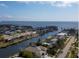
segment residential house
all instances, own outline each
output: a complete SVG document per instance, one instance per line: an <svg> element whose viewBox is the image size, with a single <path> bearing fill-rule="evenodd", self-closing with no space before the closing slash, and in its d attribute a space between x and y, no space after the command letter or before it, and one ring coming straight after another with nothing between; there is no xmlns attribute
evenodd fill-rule
<svg viewBox="0 0 79 59"><path fill-rule="evenodd" d="M47 55L47 48L42 46L30 46L28 47L24 50L30 51L34 53L36 54L34 55L38 55L37 56L42 58L43 57L46 55Z"/></svg>
<svg viewBox="0 0 79 59"><path fill-rule="evenodd" d="M42 41L42 45L46 45L49 46L50 44L51 43L43 42Z"/></svg>
<svg viewBox="0 0 79 59"><path fill-rule="evenodd" d="M58 40L59 39L54 38L56 39L51 39L50 43L51 41L51 44L56 44Z"/></svg>
<svg viewBox="0 0 79 59"><path fill-rule="evenodd" d="M62 33L58 33L56 38L59 39L61 39L62 40L63 38L64 40L67 35L67 33L61 32Z"/></svg>

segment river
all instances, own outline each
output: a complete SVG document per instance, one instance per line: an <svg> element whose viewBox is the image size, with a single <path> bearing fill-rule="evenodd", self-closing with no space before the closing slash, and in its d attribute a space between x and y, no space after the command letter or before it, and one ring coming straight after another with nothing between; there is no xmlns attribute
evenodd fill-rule
<svg viewBox="0 0 79 59"><path fill-rule="evenodd" d="M24 41L20 43L10 46L9 46L5 48L1 48L0 51L0 58L8 58L10 56L15 55L13 54L17 53L22 49L26 48L29 44L29 43L33 42L37 42L38 40L38 38L40 38L40 36L35 38L33 38L29 40ZM48 33L47 33L42 36L41 37L42 38L46 38L50 35L54 35L58 32L50 32Z"/></svg>

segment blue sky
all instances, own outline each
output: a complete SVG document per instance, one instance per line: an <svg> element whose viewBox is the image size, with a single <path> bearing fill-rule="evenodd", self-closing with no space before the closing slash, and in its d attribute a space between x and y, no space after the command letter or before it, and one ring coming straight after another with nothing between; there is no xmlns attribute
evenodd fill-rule
<svg viewBox="0 0 79 59"><path fill-rule="evenodd" d="M52 2L48 1L38 1L40 2L34 1L29 1L31 2L27 1L3 1L5 2L1 1L0 2L0 21L78 21L79 16L78 18L79 13L78 8L79 6L79 2L75 2L69 1L71 2L63 1L50 1Z"/></svg>

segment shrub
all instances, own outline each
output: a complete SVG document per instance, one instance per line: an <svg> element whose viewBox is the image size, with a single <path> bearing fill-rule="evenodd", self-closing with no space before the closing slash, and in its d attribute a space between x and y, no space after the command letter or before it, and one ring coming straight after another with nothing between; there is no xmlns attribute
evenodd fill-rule
<svg viewBox="0 0 79 59"><path fill-rule="evenodd" d="M55 55L57 51L57 47L56 46L52 46L54 47L48 48L47 53L51 55Z"/></svg>
<svg viewBox="0 0 79 59"><path fill-rule="evenodd" d="M20 58L21 57L28 58L33 58L33 53L29 51L24 51L26 50L22 51L19 53Z"/></svg>

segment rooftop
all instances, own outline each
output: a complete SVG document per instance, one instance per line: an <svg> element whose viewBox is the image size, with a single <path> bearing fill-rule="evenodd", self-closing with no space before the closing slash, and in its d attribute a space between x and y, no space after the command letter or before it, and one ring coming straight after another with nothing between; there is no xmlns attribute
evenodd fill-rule
<svg viewBox="0 0 79 59"><path fill-rule="evenodd" d="M51 41L55 41L54 42L58 40L59 39L51 39Z"/></svg>
<svg viewBox="0 0 79 59"><path fill-rule="evenodd" d="M56 34L58 35L67 35L67 33L66 33L61 32L61 33Z"/></svg>

